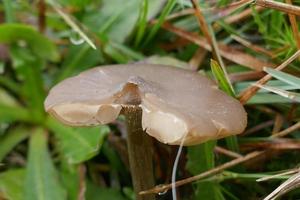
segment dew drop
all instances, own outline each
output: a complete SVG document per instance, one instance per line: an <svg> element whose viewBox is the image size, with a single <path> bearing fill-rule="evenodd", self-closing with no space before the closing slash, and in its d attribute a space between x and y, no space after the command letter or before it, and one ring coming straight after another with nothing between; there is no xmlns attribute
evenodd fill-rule
<svg viewBox="0 0 300 200"><path fill-rule="evenodd" d="M70 33L70 37L69 38L72 44L76 45L80 45L80 44L84 43L84 39L76 32L72 30Z"/></svg>
<svg viewBox="0 0 300 200"><path fill-rule="evenodd" d="M161 192L159 192L158 195L164 195L169 191L167 190Z"/></svg>

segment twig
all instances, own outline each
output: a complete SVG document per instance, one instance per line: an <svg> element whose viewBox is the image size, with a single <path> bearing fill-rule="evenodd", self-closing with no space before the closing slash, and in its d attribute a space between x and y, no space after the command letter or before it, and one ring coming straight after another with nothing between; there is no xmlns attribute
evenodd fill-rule
<svg viewBox="0 0 300 200"><path fill-rule="evenodd" d="M84 165L82 164L78 166L79 182L79 188L77 200L83 200L85 199L86 185L85 181L86 177L86 169Z"/></svg>
<svg viewBox="0 0 300 200"><path fill-rule="evenodd" d="M296 39L296 44L299 50L300 48L300 37L299 33L298 26L296 19L296 16L292 14L289 13L288 16L289 16L289 20L291 24L294 37L295 41ZM292 5L292 0L285 0L286 2L287 3L291 5Z"/></svg>
<svg viewBox="0 0 300 200"><path fill-rule="evenodd" d="M191 70L196 71L201 63L204 61L206 54L207 56L207 52L204 48L200 47L199 47L191 59L190 58L189 65L191 66Z"/></svg>
<svg viewBox="0 0 300 200"><path fill-rule="evenodd" d="M241 12L234 15L230 16L224 20L224 22L230 24L241 21L242 20L243 20L248 17L251 16L252 12L252 10L253 9L249 8ZM265 9L264 7L259 6L255 6L256 11L259 12Z"/></svg>
<svg viewBox="0 0 300 200"><path fill-rule="evenodd" d="M216 152L226 155L233 158L239 158L243 156L237 153L224 148L219 146L216 146L214 149Z"/></svg>
<svg viewBox="0 0 300 200"><path fill-rule="evenodd" d="M231 35L232 38L241 44L249 48L250 49L254 50L254 51L262 53L272 58L274 56L273 53L259 46L255 45L244 39L236 35Z"/></svg>
<svg viewBox="0 0 300 200"><path fill-rule="evenodd" d="M249 153L242 157L237 158L221 165L202 173L188 178L177 181L175 184L176 187L184 185L188 183L190 183L216 174L226 169L254 158L258 156L262 155L267 151L255 151L250 153ZM166 184L164 185L159 185L153 188L148 190L142 191L138 194L142 195L156 193L164 192L172 188L172 184ZM270 137L272 138L284 136L300 128L300 121L292 126L278 133L271 136Z"/></svg>
<svg viewBox="0 0 300 200"><path fill-rule="evenodd" d="M269 120L264 122L263 122L255 126L248 129L242 133L243 137L245 135L248 135L256 132L260 130L273 125L274 124L274 120Z"/></svg>
<svg viewBox="0 0 300 200"><path fill-rule="evenodd" d="M263 151L254 151L242 157L235 159L224 164L216 167L212 169L198 175L194 176L174 182L176 187L181 186L185 184L199 180L215 174L220 172L226 169L241 163L256 157L263 154L265 152ZM142 195L156 193L164 192L172 188L172 184L166 184L164 185L160 185L153 188L149 190L143 191L138 194Z"/></svg>
<svg viewBox="0 0 300 200"><path fill-rule="evenodd" d="M229 74L229 77L231 81L231 83L239 82L243 81L252 80L256 80L263 77L266 73L265 72L257 71L248 71L244 72L238 72Z"/></svg>
<svg viewBox="0 0 300 200"><path fill-rule="evenodd" d="M265 181L276 178L280 176L289 175L294 173L299 172L300 169L298 167L297 169L293 169L285 172L273 175L268 176L261 178L257 179L256 182L260 182Z"/></svg>
<svg viewBox="0 0 300 200"><path fill-rule="evenodd" d="M212 15L217 15L217 19L222 18L224 18L231 14L233 12L245 5L253 2L255 0L240 0L242 1L235 2L220 8L216 7L204 9L201 9L201 12L204 13L204 16L207 12L212 13L214 14ZM183 16L195 14L195 9L188 8L188 9L181 10L172 14L168 15L165 19L165 21L169 21ZM233 18L228 21L234 20L232 21L235 22L248 16L251 14L251 9L247 9L248 11L244 13L244 11L236 15L239 15L236 17L232 16L228 17L228 19L231 18ZM262 7L257 6L259 10L261 10L264 8ZM152 22L156 23L159 21L157 20L152 20ZM227 18L224 20L227 22Z"/></svg>
<svg viewBox="0 0 300 200"><path fill-rule="evenodd" d="M294 175L287 180L278 187L270 194L266 197L265 196L264 200L273 200L280 196L281 196L289 191L294 189L300 186L300 174L298 173Z"/></svg>
<svg viewBox="0 0 300 200"><path fill-rule="evenodd" d="M225 65L220 54L220 51L215 37L212 31L211 31L212 29L210 25L206 23L205 17L204 16L201 11L197 0L191 0L192 3L195 10L195 14L197 18L199 25L212 50L213 58L217 60L219 64L222 68L228 83L230 83L227 72ZM230 84L231 90L233 90L232 85Z"/></svg>
<svg viewBox="0 0 300 200"><path fill-rule="evenodd" d="M199 26L208 42L208 43L211 47L212 48L212 52L214 59L218 60L217 55L216 48L213 44L213 40L210 34L209 28L202 13L197 1L195 0L191 0L192 3L195 10L195 14L197 18L199 25Z"/></svg>
<svg viewBox="0 0 300 200"><path fill-rule="evenodd" d="M271 137L273 138L277 137L281 137L285 136L291 132L296 130L299 129L300 129L300 121L298 122L297 123L282 131L272 135Z"/></svg>
<svg viewBox="0 0 300 200"><path fill-rule="evenodd" d="M256 85L263 85L267 82L272 78L272 76L268 74L262 78L254 84L246 89L242 92L241 93L239 99L242 104L244 104L253 96L254 96L259 89L260 88ZM290 63L300 56L300 50L299 50L293 54L293 55L280 65L274 69L278 70L281 70L288 66Z"/></svg>
<svg viewBox="0 0 300 200"><path fill-rule="evenodd" d="M38 12L39 10L38 17L38 27L40 32L43 33L45 30L45 24L46 18L45 14L46 10L46 5L44 0L39 0L38 3Z"/></svg>
<svg viewBox="0 0 300 200"><path fill-rule="evenodd" d="M300 16L300 8L299 6L295 6L284 3L274 1L270 0L256 0L255 3L260 6L268 8L272 8L276 10L282 11L287 13L296 15Z"/></svg>
<svg viewBox="0 0 300 200"><path fill-rule="evenodd" d="M240 51L232 47L224 45L218 42L218 46L220 51L221 56L233 62L247 67L253 69L257 71L262 71L264 65L265 66L274 66L274 64L260 60L250 55ZM205 38L201 37L197 34L193 33L191 33L185 30L174 26L169 23L165 23L161 26L165 29L185 39L190 41L203 48L209 51L212 51L212 49Z"/></svg>
<svg viewBox="0 0 300 200"><path fill-rule="evenodd" d="M275 117L274 125L273 127L272 134L278 133L281 129L284 121L284 118L281 113L277 113Z"/></svg>

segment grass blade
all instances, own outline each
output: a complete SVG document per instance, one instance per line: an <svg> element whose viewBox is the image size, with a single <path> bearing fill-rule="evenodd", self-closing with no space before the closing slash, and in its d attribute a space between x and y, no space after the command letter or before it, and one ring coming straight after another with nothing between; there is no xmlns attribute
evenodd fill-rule
<svg viewBox="0 0 300 200"><path fill-rule="evenodd" d="M214 154L212 153L215 146L216 141L210 141L196 146L190 147L188 147L188 162L186 168L187 166L188 171L194 175L198 174L199 173L204 172L214 167ZM210 182L201 182L197 183L197 187L195 192L196 194L196 198L199 199L203 199L220 200L224 199L220 190L220 187L218 187L218 183L213 181L208 181Z"/></svg>
<svg viewBox="0 0 300 200"><path fill-rule="evenodd" d="M10 122L19 121L30 122L32 121L31 116L28 110L25 109L21 107L15 106L10 106L3 104L0 103L0 111L1 109L0 116L0 121L3 122Z"/></svg>
<svg viewBox="0 0 300 200"><path fill-rule="evenodd" d="M29 131L24 127L18 127L8 132L2 137L0 137L0 162L4 159L7 154L18 144L24 140L29 136Z"/></svg>
<svg viewBox="0 0 300 200"><path fill-rule="evenodd" d="M235 97L235 93L231 84L226 76L225 71L224 73L223 69L215 60L211 59L211 69L214 76L218 83L220 89L224 91L224 92L233 97ZM226 143L227 145L230 150L238 152L239 151L239 147L236 136L231 136L226 138L225 137Z"/></svg>
<svg viewBox="0 0 300 200"><path fill-rule="evenodd" d="M28 162L26 169L25 188L24 200L62 200L66 199L66 194L59 181L57 172L51 159L49 152L47 148L47 136L44 130L40 129L36 129L31 135L30 141L29 145Z"/></svg>
<svg viewBox="0 0 300 200"><path fill-rule="evenodd" d="M34 54L43 59L45 59L53 61L57 61L59 57L56 47L53 42L46 37L42 35L31 26L22 24L1 24L0 27L0 43L10 44L15 44L21 41L23 42L27 49L28 49L32 50Z"/></svg>
<svg viewBox="0 0 300 200"><path fill-rule="evenodd" d="M218 83L220 89L222 90L229 95L233 97L235 97L235 93L231 84L226 77L224 72L220 65L215 61L216 60L211 59L211 69L214 76Z"/></svg>
<svg viewBox="0 0 300 200"><path fill-rule="evenodd" d="M153 38L156 34L163 23L168 14L170 13L176 4L177 1L175 0L168 0L167 4L163 10L159 18L157 23L153 26L145 40L144 44L142 45L146 46Z"/></svg>
<svg viewBox="0 0 300 200"><path fill-rule="evenodd" d="M12 6L12 1L10 0L3 0L3 2L5 13L5 20L7 23L11 23L15 21L14 12Z"/></svg>
<svg viewBox="0 0 300 200"><path fill-rule="evenodd" d="M23 189L24 185L25 171L22 167L22 169L12 169L1 173L0 176L0 192L1 200L3 196L3 198L9 200L23 200L24 198Z"/></svg>
<svg viewBox="0 0 300 200"><path fill-rule="evenodd" d="M148 5L148 0L144 0L142 4L141 5L141 10L139 18L137 24L138 25L136 39L135 37L134 45L136 48L138 47L144 35L146 28L147 21Z"/></svg>
<svg viewBox="0 0 300 200"><path fill-rule="evenodd" d="M273 87L261 85L256 84L258 85L255 85L266 90L270 91L279 95L283 97L288 98L294 101L300 102L300 94L298 93L290 92L283 90Z"/></svg>
<svg viewBox="0 0 300 200"><path fill-rule="evenodd" d="M265 67L264 70L264 71L268 73L274 77L282 81L291 85L293 85L297 87L300 87L300 78L298 78L289 74L282 72L278 70L273 70L275 69Z"/></svg>
<svg viewBox="0 0 300 200"><path fill-rule="evenodd" d="M64 20L69 26L85 40L93 49L97 49L96 45L93 42L76 23L68 14L64 13L64 12L60 7L60 6L56 4L53 0L49 0L50 4L54 9Z"/></svg>

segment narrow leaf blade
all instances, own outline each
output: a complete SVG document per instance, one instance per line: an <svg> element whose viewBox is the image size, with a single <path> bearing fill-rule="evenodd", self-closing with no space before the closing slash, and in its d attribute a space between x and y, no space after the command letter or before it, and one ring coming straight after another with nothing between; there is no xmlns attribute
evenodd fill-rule
<svg viewBox="0 0 300 200"><path fill-rule="evenodd" d="M30 139L29 148L28 163L26 168L25 189L25 194L24 199L27 200L62 200L66 199L66 195L65 191L61 185L59 181L57 173L55 168L53 164L49 153L47 147L47 137L45 132L41 129L36 129L32 134Z"/></svg>
<svg viewBox="0 0 300 200"><path fill-rule="evenodd" d="M4 159L7 154L18 144L24 140L29 136L29 131L25 128L21 126L16 128L15 128L7 132L4 136L0 137L0 162Z"/></svg>
<svg viewBox="0 0 300 200"><path fill-rule="evenodd" d="M23 169L12 169L14 170L9 170L4 172L0 174L0 199L5 198L3 199L14 200L23 200L23 190L25 174L25 170Z"/></svg>
<svg viewBox="0 0 300 200"><path fill-rule="evenodd" d="M274 77L284 82L297 87L300 87L300 78L298 78L287 73L272 69L273 68L269 68L265 67L264 70L264 71L268 73Z"/></svg>
<svg viewBox="0 0 300 200"><path fill-rule="evenodd" d="M217 81L220 88L222 90L228 94L229 95L233 97L235 97L235 93L232 88L233 88L231 84L226 77L224 72L221 67L215 60L211 59L211 69L214 76Z"/></svg>

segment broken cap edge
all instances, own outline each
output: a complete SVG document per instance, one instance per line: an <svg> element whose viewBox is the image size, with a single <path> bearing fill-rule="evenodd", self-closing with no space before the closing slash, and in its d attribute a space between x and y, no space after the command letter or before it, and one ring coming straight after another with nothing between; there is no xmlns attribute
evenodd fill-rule
<svg viewBox="0 0 300 200"><path fill-rule="evenodd" d="M142 127L145 131L146 133L155 138L159 141L166 144L171 144L175 142L180 140L181 141L188 133L188 126L185 121L174 114L157 110L159 111L152 111L145 107L146 106L141 105L142 109Z"/></svg>
<svg viewBox="0 0 300 200"><path fill-rule="evenodd" d="M123 106L117 104L89 105L81 103L65 103L50 107L46 111L63 123L67 125L74 126L88 126L103 125L115 121L119 114Z"/></svg>

